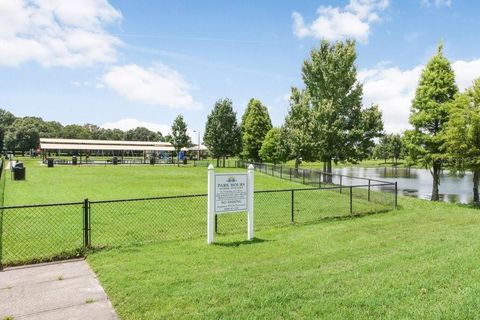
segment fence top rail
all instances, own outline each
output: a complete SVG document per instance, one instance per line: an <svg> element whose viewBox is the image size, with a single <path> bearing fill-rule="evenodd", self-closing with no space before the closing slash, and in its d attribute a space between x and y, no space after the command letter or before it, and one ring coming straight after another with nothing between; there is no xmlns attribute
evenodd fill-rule
<svg viewBox="0 0 480 320"><path fill-rule="evenodd" d="M0 206L0 210L17 209L25 208L44 207L64 206L78 205L82 205L84 204L83 200L82 202L72 202L56 203L36 204L22 205L4 206Z"/></svg>
<svg viewBox="0 0 480 320"><path fill-rule="evenodd" d="M331 173L323 171L318 169L304 168L300 168L296 169L291 167L280 165L276 165L265 163L259 163L244 161L245 164L252 164L256 167L261 166L270 166L275 168L280 167L281 167L292 170L297 170L314 172L323 174L324 175L343 177L351 179L357 179L382 183L394 183L392 182L387 182L389 181L375 179L364 177L360 177L351 175L347 175L336 173Z"/></svg>

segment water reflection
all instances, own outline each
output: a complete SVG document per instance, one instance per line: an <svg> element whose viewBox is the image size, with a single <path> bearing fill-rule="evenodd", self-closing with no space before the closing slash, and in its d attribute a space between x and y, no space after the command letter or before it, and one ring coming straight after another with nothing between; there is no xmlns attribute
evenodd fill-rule
<svg viewBox="0 0 480 320"><path fill-rule="evenodd" d="M428 169L419 169L400 167L396 168L388 167L371 168L353 167L346 168L339 168L333 169L335 173L388 181L392 182L397 181L398 185L399 194L425 199L430 199L432 186L432 177ZM458 175L451 175L448 171L444 171L441 175L439 188L441 201L459 203L469 203L473 201L472 188L473 190L472 173L466 173L462 176Z"/></svg>

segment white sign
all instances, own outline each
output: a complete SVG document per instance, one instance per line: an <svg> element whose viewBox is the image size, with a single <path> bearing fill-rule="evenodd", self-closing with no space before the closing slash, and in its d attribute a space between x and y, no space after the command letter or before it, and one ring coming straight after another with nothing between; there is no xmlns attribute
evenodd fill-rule
<svg viewBox="0 0 480 320"><path fill-rule="evenodd" d="M212 165L208 166L208 199L207 222L207 243L214 243L215 216L220 213L247 212L247 229L248 239L252 240L254 236L254 228L253 224L254 218L254 169L253 165L249 165L248 170L246 174L232 173L227 174L223 173L215 175L215 171Z"/></svg>
<svg viewBox="0 0 480 320"><path fill-rule="evenodd" d="M221 213L247 211L247 174L222 174L215 174L215 213Z"/></svg>

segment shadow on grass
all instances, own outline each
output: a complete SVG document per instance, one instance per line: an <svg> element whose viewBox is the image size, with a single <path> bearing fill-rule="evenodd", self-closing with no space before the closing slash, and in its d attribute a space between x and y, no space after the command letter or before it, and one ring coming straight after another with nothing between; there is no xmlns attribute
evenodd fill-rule
<svg viewBox="0 0 480 320"><path fill-rule="evenodd" d="M270 240L262 239L254 237L253 240L234 241L232 242L216 242L212 243L216 246L229 247L237 247L245 245L251 245L265 242L269 242L273 240Z"/></svg>

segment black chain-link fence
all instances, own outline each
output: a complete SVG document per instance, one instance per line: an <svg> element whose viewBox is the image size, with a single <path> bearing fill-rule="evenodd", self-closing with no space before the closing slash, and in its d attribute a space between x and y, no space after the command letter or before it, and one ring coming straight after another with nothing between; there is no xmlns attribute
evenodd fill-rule
<svg viewBox="0 0 480 320"><path fill-rule="evenodd" d="M87 249L142 244L152 242L170 240L181 240L206 236L207 220L207 194L122 200L94 201L41 205L0 207L0 267L79 256ZM324 219L342 218L391 210L396 206L396 189L393 183L371 183L370 185L346 186L324 186L314 188L279 190L256 191L254 197L255 230L259 230L293 224L310 223ZM248 215L240 213L236 214L221 214L216 216L216 233L223 234L246 232Z"/></svg>

